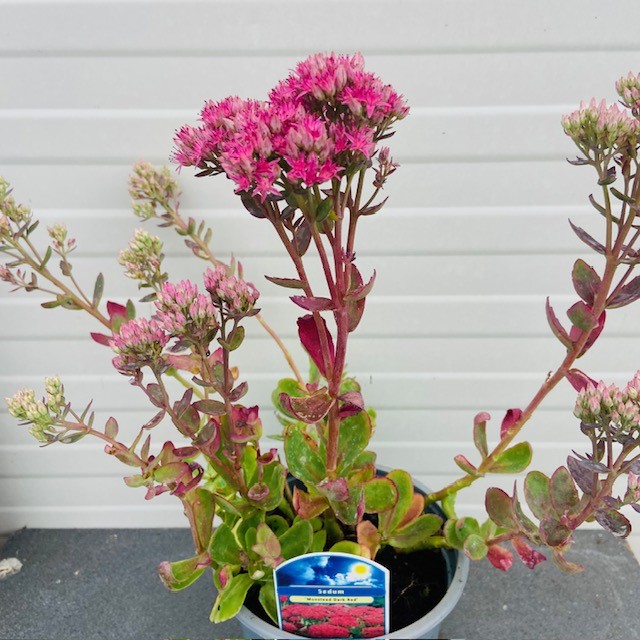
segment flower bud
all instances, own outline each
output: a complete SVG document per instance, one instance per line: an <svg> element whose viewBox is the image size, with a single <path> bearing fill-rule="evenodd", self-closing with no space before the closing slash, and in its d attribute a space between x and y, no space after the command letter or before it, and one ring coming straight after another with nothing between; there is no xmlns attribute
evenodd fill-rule
<svg viewBox="0 0 640 640"><path fill-rule="evenodd" d="M634 109L640 109L640 73L636 76L630 72L626 77L621 77L616 83L616 89L620 97L623 104L629 108Z"/></svg>

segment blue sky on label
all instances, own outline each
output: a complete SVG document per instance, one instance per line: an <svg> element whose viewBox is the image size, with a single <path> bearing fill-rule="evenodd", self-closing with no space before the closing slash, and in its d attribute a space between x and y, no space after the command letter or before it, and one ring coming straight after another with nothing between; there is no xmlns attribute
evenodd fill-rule
<svg viewBox="0 0 640 640"><path fill-rule="evenodd" d="M299 585L356 586L380 588L384 588L385 582L385 576L381 569L354 557L320 555L309 557L303 557L278 569L278 581L280 586Z"/></svg>

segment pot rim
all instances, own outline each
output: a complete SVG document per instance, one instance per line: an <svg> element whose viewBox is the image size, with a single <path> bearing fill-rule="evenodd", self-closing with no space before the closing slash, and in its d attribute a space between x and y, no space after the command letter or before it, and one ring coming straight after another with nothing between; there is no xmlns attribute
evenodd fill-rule
<svg viewBox="0 0 640 640"><path fill-rule="evenodd" d="M396 639L418 637L427 629L433 629L439 626L454 609L462 594L468 576L470 561L460 550L455 550L457 554L457 560L454 574L443 598L435 607L424 616L413 623L389 634L385 634L383 638ZM265 621L244 606L236 616L242 624L259 630L262 638L278 638L295 639L304 637L287 632L272 624ZM412 478L415 487L426 493L430 493L430 489L416 479ZM380 465L376 465L377 470L388 472L391 468Z"/></svg>

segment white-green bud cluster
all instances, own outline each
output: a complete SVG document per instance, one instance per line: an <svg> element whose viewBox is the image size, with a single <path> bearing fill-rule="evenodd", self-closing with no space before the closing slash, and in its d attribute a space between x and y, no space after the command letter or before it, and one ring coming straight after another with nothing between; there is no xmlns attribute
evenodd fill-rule
<svg viewBox="0 0 640 640"><path fill-rule="evenodd" d="M166 166L161 169L157 169L148 163L142 162L135 165L129 180L129 192L134 201L148 201L154 210L156 205L165 203L177 197L179 193L179 187L170 170Z"/></svg>
<svg viewBox="0 0 640 640"><path fill-rule="evenodd" d="M47 405L50 411L57 415L62 411L66 403L64 395L64 387L59 377L55 376L53 377L49 377L45 379L45 389L47 400Z"/></svg>
<svg viewBox="0 0 640 640"><path fill-rule="evenodd" d="M42 442L48 442L49 438L45 432L53 426L54 421L46 404L41 400L36 400L34 389L22 389L10 398L6 398L8 408L11 415L20 420L26 422L31 423L30 434Z"/></svg>
<svg viewBox="0 0 640 640"><path fill-rule="evenodd" d="M119 254L118 259L119 264L125 267L125 275L130 278L137 280L146 281L160 275L160 269L163 256L162 252L163 246L161 240L157 236L153 236L143 229L137 229L132 240L129 243L128 248L124 250Z"/></svg>

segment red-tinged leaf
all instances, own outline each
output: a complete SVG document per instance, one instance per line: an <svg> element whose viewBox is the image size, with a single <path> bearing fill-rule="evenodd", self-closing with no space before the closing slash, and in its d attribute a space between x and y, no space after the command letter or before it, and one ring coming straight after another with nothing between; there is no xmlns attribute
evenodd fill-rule
<svg viewBox="0 0 640 640"><path fill-rule="evenodd" d="M575 290L583 301L592 307L596 295L600 288L602 282L595 270L582 259L577 259L574 265L572 273L572 279Z"/></svg>
<svg viewBox="0 0 640 640"><path fill-rule="evenodd" d="M473 475L478 475L478 470L464 455L460 454L454 457L454 461L461 470L468 474Z"/></svg>
<svg viewBox="0 0 640 640"><path fill-rule="evenodd" d="M488 515L494 523L509 530L518 528L518 526L513 507L513 502L510 496L504 490L494 487L487 489L485 500L485 505Z"/></svg>
<svg viewBox="0 0 640 640"><path fill-rule="evenodd" d="M587 340L578 357L581 357L588 351L598 338L604 329L606 318L606 312L603 311L598 321L598 326L591 331ZM582 334L582 330L576 327L572 327L570 334L570 338L574 343L579 339Z"/></svg>
<svg viewBox="0 0 640 640"><path fill-rule="evenodd" d="M606 304L607 308L619 308L625 306L634 302L640 298L640 276L637 276L625 285L615 294L608 299Z"/></svg>
<svg viewBox="0 0 640 640"><path fill-rule="evenodd" d="M583 372L577 369L569 369L565 375L566 378L576 391L579 392L586 388L589 383L591 383L595 386L597 385L596 381L595 381Z"/></svg>
<svg viewBox="0 0 640 640"><path fill-rule="evenodd" d="M160 386L156 383L152 383L147 386L146 390L150 400L155 407L162 408L166 407L164 404L165 400L164 395Z"/></svg>
<svg viewBox="0 0 640 640"><path fill-rule="evenodd" d="M298 255L303 256L308 249L311 241L312 234L310 226L306 220L303 220L295 229L293 237L293 245Z"/></svg>
<svg viewBox="0 0 640 640"><path fill-rule="evenodd" d="M286 288L299 289L303 289L305 285L303 281L299 279L287 278L274 277L265 275L264 277L269 281L275 284Z"/></svg>
<svg viewBox="0 0 640 640"><path fill-rule="evenodd" d="M512 408L507 410L507 411L501 425L500 436L501 440L507 435L508 435L512 428L520 419L522 415L522 411L517 408Z"/></svg>
<svg viewBox="0 0 640 640"><path fill-rule="evenodd" d="M366 298L363 298L359 300L347 300L348 326L348 331L353 332L359 324L365 309ZM349 292L353 291L363 286L363 279L355 264L351 263L350 268L350 281Z"/></svg>
<svg viewBox="0 0 640 640"><path fill-rule="evenodd" d="M293 494L293 506L297 515L306 520L316 517L325 511L329 506L327 499L322 496L313 497L304 491L295 486L294 485Z"/></svg>
<svg viewBox="0 0 640 640"><path fill-rule="evenodd" d="M297 323L298 327L298 334L302 345L307 352L325 379L327 375L323 356L321 344L316 321L312 315L307 315L298 319ZM323 318L318 318L327 337L329 349L330 363L333 368L335 358L335 351L332 337Z"/></svg>
<svg viewBox="0 0 640 640"><path fill-rule="evenodd" d="M118 303L107 301L107 310L109 317L112 322L115 317L120 317L127 320L127 311L126 307Z"/></svg>
<svg viewBox="0 0 640 640"><path fill-rule="evenodd" d="M376 214L382 208L388 200L388 196L382 200L382 201L375 205L370 206L359 211L359 215L364 215L364 216Z"/></svg>
<svg viewBox="0 0 640 640"><path fill-rule="evenodd" d="M324 387L309 396L303 397L296 397L290 396L284 393L280 394L280 401L283 407L298 419L306 423L311 424L315 423L322 419L329 411L334 402L334 400Z"/></svg>
<svg viewBox="0 0 640 640"><path fill-rule="evenodd" d="M601 526L612 534L617 537L624 538L628 536L632 529L631 524L627 518L621 513L612 509L608 509L604 510L600 510L595 513L595 519Z"/></svg>
<svg viewBox="0 0 640 640"><path fill-rule="evenodd" d="M546 299L546 312L547 320L552 331L559 341L568 348L571 348L572 342L568 334L556 316L550 304L549 298Z"/></svg>
<svg viewBox="0 0 640 640"><path fill-rule="evenodd" d="M550 518L544 518L540 524L540 533L545 543L551 547L560 547L565 545L571 538L571 530L566 526L554 519Z"/></svg>
<svg viewBox="0 0 640 640"><path fill-rule="evenodd" d="M166 356L167 363L176 369L183 371L188 371L192 373L199 373L201 366L200 359L194 355L177 355L171 354Z"/></svg>
<svg viewBox="0 0 640 640"><path fill-rule="evenodd" d="M589 331L598 326L598 320L593 313L590 307L581 301L576 303L567 310L567 314L573 326L584 331Z"/></svg>
<svg viewBox="0 0 640 640"><path fill-rule="evenodd" d="M253 216L257 218L262 219L266 218L266 211L264 205L260 204L258 200L249 193L247 192L241 192L240 195L241 201L246 210Z"/></svg>
<svg viewBox="0 0 640 640"><path fill-rule="evenodd" d="M358 301L364 299L371 291L373 287L375 281L376 275L375 269L370 280L365 284L363 284L355 288L350 288L349 292L345 297L346 300Z"/></svg>
<svg viewBox="0 0 640 640"><path fill-rule="evenodd" d="M330 501L340 501L340 502L348 500L350 495L348 486L345 478L336 478L334 479L325 479L317 485L317 489Z"/></svg>
<svg viewBox="0 0 640 640"><path fill-rule="evenodd" d="M153 428L162 422L165 416L166 412L164 409L157 413L147 422L143 426L143 428L148 430Z"/></svg>
<svg viewBox="0 0 640 640"><path fill-rule="evenodd" d="M569 220L569 223L573 230L581 241L582 241L599 254L604 255L606 254L606 248L602 244L598 242L583 229L575 225Z"/></svg>
<svg viewBox="0 0 640 640"><path fill-rule="evenodd" d="M581 465L578 460L570 456L567 459L567 467L572 477L580 489L586 494L591 495L592 492L595 486L596 476L594 472Z"/></svg>
<svg viewBox="0 0 640 640"><path fill-rule="evenodd" d="M552 507L549 491L549 479L546 475L539 471L531 471L526 475L524 486L524 494L526 502L534 515L541 520L551 515Z"/></svg>
<svg viewBox="0 0 640 640"><path fill-rule="evenodd" d="M319 297L291 296L290 299L296 304L302 308L309 311L320 311L335 310L335 303L329 298Z"/></svg>
<svg viewBox="0 0 640 640"><path fill-rule="evenodd" d="M226 410L225 404L223 402L211 399L198 400L200 401L195 402L193 406L199 411L208 415L217 416L223 415Z"/></svg>
<svg viewBox="0 0 640 640"><path fill-rule="evenodd" d="M487 558L494 567L505 572L510 569L513 563L513 554L508 549L496 544L494 544L489 547L487 554Z"/></svg>
<svg viewBox="0 0 640 640"><path fill-rule="evenodd" d="M232 402L236 402L242 398L248 391L248 383L246 382L242 382L233 389L229 396L229 398Z"/></svg>
<svg viewBox="0 0 640 640"><path fill-rule="evenodd" d="M417 492L413 494L412 503L406 512L403 518L398 525L398 528L402 528L412 522L424 513L425 503L424 496Z"/></svg>
<svg viewBox="0 0 640 640"><path fill-rule="evenodd" d="M550 479L549 492L552 503L559 517L566 513L570 513L576 508L579 503L579 497L577 489L573 480L567 468L562 466L555 470Z"/></svg>
<svg viewBox="0 0 640 640"><path fill-rule="evenodd" d="M473 436L475 445L483 459L488 455L488 448L486 432L486 423L491 417L489 413L485 412L479 412L474 418Z"/></svg>
<svg viewBox="0 0 640 640"><path fill-rule="evenodd" d="M340 407L339 414L341 419L360 413L364 408L364 401L361 393L357 391L350 391L341 395L339 399L342 403Z"/></svg>
<svg viewBox="0 0 640 640"><path fill-rule="evenodd" d="M116 419L112 417L109 417L105 425L105 433L109 438L114 439L116 438L119 430L118 423Z"/></svg>
<svg viewBox="0 0 640 640"><path fill-rule="evenodd" d="M375 525L371 522L367 520L364 520L358 524L356 528L358 544L368 549L371 557L374 559L380 547L382 537Z"/></svg>
<svg viewBox="0 0 640 640"><path fill-rule="evenodd" d="M522 561L529 569L533 569L540 563L546 560L546 556L534 549L521 537L516 537L511 540L512 546Z"/></svg>
<svg viewBox="0 0 640 640"><path fill-rule="evenodd" d="M99 344L109 347L112 340L112 336L108 336L104 334L92 332L90 335L93 340Z"/></svg>
<svg viewBox="0 0 640 640"><path fill-rule="evenodd" d="M583 571L584 567L580 564L567 561L564 556L561 550L552 549L552 559L554 563L563 571L569 573L575 574Z"/></svg>

